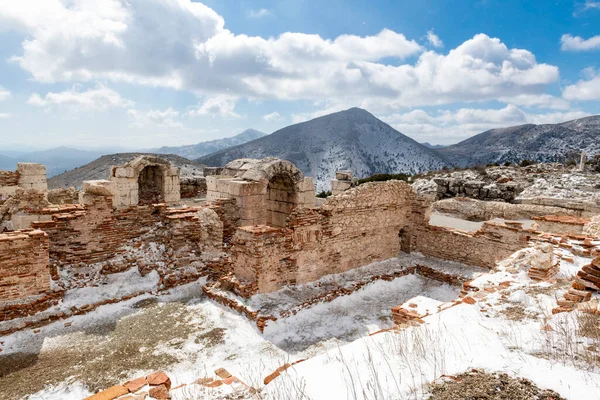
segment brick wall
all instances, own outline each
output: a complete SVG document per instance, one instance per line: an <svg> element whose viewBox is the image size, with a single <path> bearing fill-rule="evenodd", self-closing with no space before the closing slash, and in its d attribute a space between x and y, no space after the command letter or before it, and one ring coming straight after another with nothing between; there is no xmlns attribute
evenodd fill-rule
<svg viewBox="0 0 600 400"><path fill-rule="evenodd" d="M264 293L274 291L287 284L299 284L313 281L325 275L342 272L396 256L402 247L401 229L407 232L407 246L413 247L411 226L421 217L422 208L415 212L412 203L417 203L416 196L408 184L396 181L369 183L350 190L339 196L330 197L320 209L303 208L296 209L289 217L287 227L282 229L264 226L239 228L234 237L231 252L236 276L241 280L258 282L258 292Z"/></svg>
<svg viewBox="0 0 600 400"><path fill-rule="evenodd" d="M26 231L17 231L0 235L0 302L10 301L30 296L42 294L50 290L50 275L48 267L48 235L38 230L30 230Z"/></svg>
<svg viewBox="0 0 600 400"><path fill-rule="evenodd" d="M424 225L419 228L416 237L416 246L419 251L427 256L483 267L492 268L496 262L506 258L518 250L527 247L530 239L537 236L536 232L486 222L478 232L466 232L443 227Z"/></svg>
<svg viewBox="0 0 600 400"><path fill-rule="evenodd" d="M119 272L132 267L138 267L143 274L155 268L164 279L174 273L183 273L183 269L190 267L204 268L203 253L208 252L222 251L223 225L216 212L206 207L184 208L173 209L164 204L152 206L138 206L117 210L113 209L111 197L97 196L87 205L71 205L51 208L41 211L51 214L52 221L34 223L33 226L47 232L49 239L50 264L52 268L65 268L98 263L103 263L103 272L108 273ZM187 279L198 278L203 271L191 268L195 271L186 270ZM168 281L174 285L180 279L171 277Z"/></svg>

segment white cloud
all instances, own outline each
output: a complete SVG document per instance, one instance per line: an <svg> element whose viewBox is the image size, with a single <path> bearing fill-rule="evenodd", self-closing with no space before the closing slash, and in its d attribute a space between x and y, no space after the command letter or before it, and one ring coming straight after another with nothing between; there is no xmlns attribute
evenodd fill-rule
<svg viewBox="0 0 600 400"><path fill-rule="evenodd" d="M271 16L273 15L272 11L268 9L262 8L263 9L256 10L252 10L248 12L248 17L251 18L261 18Z"/></svg>
<svg viewBox="0 0 600 400"><path fill-rule="evenodd" d="M520 106L531 107L554 109L560 109L565 110L570 108L569 102L563 99L547 94L519 94L519 95L507 97L500 97L499 100L508 104L512 104Z"/></svg>
<svg viewBox="0 0 600 400"><path fill-rule="evenodd" d="M442 144L452 144L490 129L499 128L530 123L539 124L556 123L584 117L591 114L582 111L556 112L537 114L529 114L513 105L508 105L503 109L479 109L465 108L454 111L445 111L432 115L420 109L401 114L393 114L381 118L401 132L410 136L421 143L427 141Z"/></svg>
<svg viewBox="0 0 600 400"><path fill-rule="evenodd" d="M277 111L270 113L262 117L264 121L271 122L278 121L282 119L282 117Z"/></svg>
<svg viewBox="0 0 600 400"><path fill-rule="evenodd" d="M167 110L152 110L144 112L133 109L127 110L127 114L134 120L130 125L132 127L141 128L153 126L168 128L176 128L180 129L184 128L183 124L177 120L179 116L179 112L169 107Z"/></svg>
<svg viewBox="0 0 600 400"><path fill-rule="evenodd" d="M95 88L85 91L77 91L80 87L76 85L70 90L55 93L51 92L47 93L44 97L36 93L32 94L26 103L35 106L50 108L55 106L60 107L65 107L77 111L104 111L110 108L125 108L134 106L134 102L130 100L122 98L119 93L102 85L98 84Z"/></svg>
<svg viewBox="0 0 600 400"><path fill-rule="evenodd" d="M578 36L573 36L569 34L564 34L561 38L561 50L566 51L587 51L600 49L600 35L594 36L588 39L584 39Z"/></svg>
<svg viewBox="0 0 600 400"><path fill-rule="evenodd" d="M444 104L460 101L485 101L510 96L543 94L546 85L558 81L558 67L537 63L534 54L524 49L510 49L498 39L480 33L446 54L428 51L402 34L386 29L373 36L342 35L330 40L317 35L287 32L272 38L238 35L224 28L224 19L203 4L186 0L107 0L96 2L86 0L48 1L21 0L4 4L0 12L0 26L21 32L25 35L21 54L11 58L36 80L44 82L106 80L187 90L214 100L224 96L255 99L329 101L342 101L372 109L396 110L409 107ZM212 100L197 109L197 114L233 116L232 100L216 103ZM408 57L418 55L415 63L401 63Z"/></svg>
<svg viewBox="0 0 600 400"><path fill-rule="evenodd" d="M591 0L587 0L584 6L585 11L586 10L593 9L600 9L600 2L592 1Z"/></svg>
<svg viewBox="0 0 600 400"><path fill-rule="evenodd" d="M574 101L579 101L600 100L600 74L592 69L584 69L584 75L588 75L589 79L583 79L572 85L567 86L563 91L563 98Z"/></svg>
<svg viewBox="0 0 600 400"><path fill-rule="evenodd" d="M10 114L6 113L0 113L0 119L6 119L10 117Z"/></svg>
<svg viewBox="0 0 600 400"><path fill-rule="evenodd" d="M11 95L10 91L9 91L2 86L0 86L0 101L2 101L8 99Z"/></svg>
<svg viewBox="0 0 600 400"><path fill-rule="evenodd" d="M225 95L220 95L206 99L197 109L191 110L188 114L192 116L208 115L233 118L238 118L241 116L234 112L237 99L233 96Z"/></svg>
<svg viewBox="0 0 600 400"><path fill-rule="evenodd" d="M429 30L427 33L427 39L429 43L433 46L437 48L440 48L444 46L443 41L435 34L433 30Z"/></svg>

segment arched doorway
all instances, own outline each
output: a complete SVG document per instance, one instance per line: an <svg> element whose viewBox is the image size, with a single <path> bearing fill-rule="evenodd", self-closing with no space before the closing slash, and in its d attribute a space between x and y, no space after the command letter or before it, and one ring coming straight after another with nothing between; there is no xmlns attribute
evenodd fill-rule
<svg viewBox="0 0 600 400"><path fill-rule="evenodd" d="M291 213L298 203L298 195L295 183L291 176L284 174L276 174L268 182L266 198L266 208L267 216L266 221L268 225L276 227L285 227L287 216Z"/></svg>
<svg viewBox="0 0 600 400"><path fill-rule="evenodd" d="M139 205L143 205L159 203L164 201L164 182L162 169L158 166L146 166L141 171L138 178L138 187Z"/></svg>

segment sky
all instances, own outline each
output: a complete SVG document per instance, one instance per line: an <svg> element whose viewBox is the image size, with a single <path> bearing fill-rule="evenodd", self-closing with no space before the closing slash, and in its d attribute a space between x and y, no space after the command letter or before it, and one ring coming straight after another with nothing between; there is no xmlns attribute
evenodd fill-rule
<svg viewBox="0 0 600 400"><path fill-rule="evenodd" d="M268 133L289 125L352 107L361 107L421 143L452 144L489 129L528 123L555 123L600 113L600 0L256 0L18 0L0 0L0 155L3 150L35 150L63 146L85 149L119 148L140 149L191 144L234 135L250 127Z"/></svg>

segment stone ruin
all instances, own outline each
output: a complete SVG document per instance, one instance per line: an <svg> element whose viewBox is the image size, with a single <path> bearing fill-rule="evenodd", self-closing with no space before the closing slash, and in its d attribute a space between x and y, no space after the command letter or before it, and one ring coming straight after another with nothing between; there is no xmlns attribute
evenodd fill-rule
<svg viewBox="0 0 600 400"><path fill-rule="evenodd" d="M263 330L268 319L232 301L227 292L244 298L316 281L328 275L345 272L379 261L414 252L433 258L489 269L515 252L538 242L548 242L550 236L538 228L525 229L520 223L485 222L475 233L429 224L432 198L415 192L408 183L401 181L372 182L359 185L348 170L338 172L332 182L333 194L317 206L313 182L290 162L274 158L235 160L221 168L209 168L205 171L206 199L192 207L182 200L179 170L157 156L141 156L124 165L113 167L108 180L85 181L75 203L72 192L58 193L54 204L49 201L43 165L21 164L16 172L0 172L0 223L12 223L12 231L0 234L0 322L33 315L32 325L41 325L64 317L55 313L34 319L38 313L60 302L65 292L73 288L96 284L97 274L105 275L137 268L142 276L156 270L160 278L160 288L165 289L207 276L206 295L247 315ZM538 219L539 224L555 231L564 231L581 238L583 232L596 232L589 219L548 217ZM536 279L550 279L557 267L542 254L531 262L530 275ZM455 278L421 266L405 269L401 273L420 273L451 281ZM91 304L70 312L77 314L91 311L100 304ZM97 272L92 274L78 272L90 268ZM573 290L580 290L583 284L577 282ZM395 317L407 316L398 309ZM334 291L322 298L335 298Z"/></svg>

